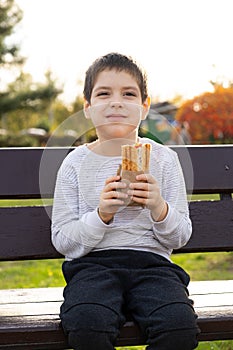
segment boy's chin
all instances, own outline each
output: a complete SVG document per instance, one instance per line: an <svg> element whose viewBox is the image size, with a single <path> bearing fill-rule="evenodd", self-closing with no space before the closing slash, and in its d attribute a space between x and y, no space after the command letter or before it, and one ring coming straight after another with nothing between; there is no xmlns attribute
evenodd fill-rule
<svg viewBox="0 0 233 350"><path fill-rule="evenodd" d="M103 133L107 136L108 134L108 138L115 139L121 138L124 139L132 138L130 136L135 133L137 133L137 127L130 127L124 124L125 125L112 125L108 127L108 128L104 130L105 132ZM101 130L99 130L101 134L102 134Z"/></svg>

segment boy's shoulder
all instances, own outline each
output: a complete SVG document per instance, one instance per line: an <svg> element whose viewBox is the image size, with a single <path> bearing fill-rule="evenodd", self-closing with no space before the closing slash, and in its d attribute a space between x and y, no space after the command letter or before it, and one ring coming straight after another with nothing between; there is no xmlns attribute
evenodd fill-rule
<svg viewBox="0 0 233 350"><path fill-rule="evenodd" d="M62 163L63 166L71 166L75 164L77 164L77 162L80 162L83 157L87 154L88 150L88 149L85 144L84 144L76 147L67 154Z"/></svg>
<svg viewBox="0 0 233 350"><path fill-rule="evenodd" d="M169 156L175 155L176 153L176 152L172 150L169 146L161 144L151 139L147 138L142 138L139 140L143 143L147 143L151 144L151 150L153 155L153 153L155 154L157 153L161 155L161 154Z"/></svg>

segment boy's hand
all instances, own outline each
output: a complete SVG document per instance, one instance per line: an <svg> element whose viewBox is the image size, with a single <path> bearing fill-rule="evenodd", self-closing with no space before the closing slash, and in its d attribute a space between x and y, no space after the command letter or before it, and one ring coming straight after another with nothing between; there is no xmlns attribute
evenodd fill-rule
<svg viewBox="0 0 233 350"><path fill-rule="evenodd" d="M118 190L121 189L126 188L126 184L122 182L118 181L120 180L120 176L116 175L111 177L106 180L105 185L101 193L100 198L98 212L100 217L103 222L108 223L112 220L115 214L122 205L124 205L124 201L128 196L127 194L120 191Z"/></svg>
<svg viewBox="0 0 233 350"><path fill-rule="evenodd" d="M168 208L167 204L160 194L160 190L157 182L151 174L141 174L136 176L136 180L140 182L130 184L128 194L134 202L143 205L148 208L151 212L152 218L156 221L161 221L165 218L167 214Z"/></svg>

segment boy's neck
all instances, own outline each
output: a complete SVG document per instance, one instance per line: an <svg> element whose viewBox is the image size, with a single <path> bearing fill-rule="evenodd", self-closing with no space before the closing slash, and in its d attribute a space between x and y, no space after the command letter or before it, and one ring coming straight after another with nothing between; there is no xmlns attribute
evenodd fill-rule
<svg viewBox="0 0 233 350"><path fill-rule="evenodd" d="M137 136L136 140L126 139L121 139L106 140L102 141L99 139L87 145L89 149L96 153L100 155L109 156L121 156L121 146L124 145L128 144L133 144L139 141L139 139Z"/></svg>

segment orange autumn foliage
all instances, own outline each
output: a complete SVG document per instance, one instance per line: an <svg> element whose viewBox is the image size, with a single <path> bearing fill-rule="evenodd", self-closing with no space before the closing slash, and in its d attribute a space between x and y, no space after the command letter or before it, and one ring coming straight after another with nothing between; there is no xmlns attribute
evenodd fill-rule
<svg viewBox="0 0 233 350"><path fill-rule="evenodd" d="M175 118L179 123L188 122L190 128L189 130L193 143L233 143L233 87L225 88L219 85L215 87L214 92L207 92L195 97L192 99L185 102L177 111Z"/></svg>

